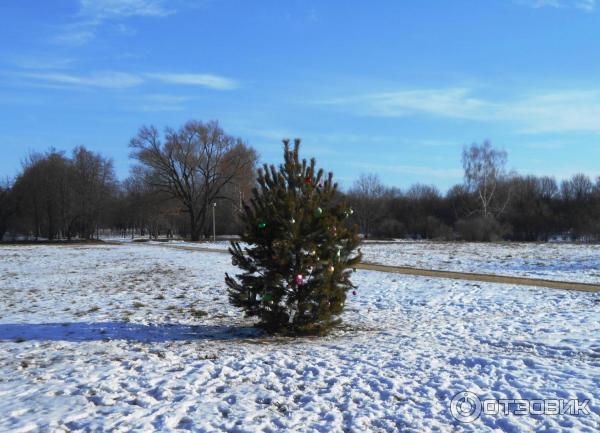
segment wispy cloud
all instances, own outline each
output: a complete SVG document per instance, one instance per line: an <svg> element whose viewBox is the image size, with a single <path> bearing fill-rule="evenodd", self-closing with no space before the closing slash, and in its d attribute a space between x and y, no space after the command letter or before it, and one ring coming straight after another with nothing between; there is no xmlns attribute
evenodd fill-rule
<svg viewBox="0 0 600 433"><path fill-rule="evenodd" d="M52 40L55 44L70 46L81 46L95 38L99 28L105 23L123 20L132 17L165 17L174 14L175 10L166 7L164 0L79 0L80 9L76 16L75 21L67 25ZM135 34L134 30L120 24L112 27L123 34Z"/></svg>
<svg viewBox="0 0 600 433"><path fill-rule="evenodd" d="M581 0L577 2L577 7L584 10L591 12L591 11L595 10L596 6L596 0Z"/></svg>
<svg viewBox="0 0 600 433"><path fill-rule="evenodd" d="M559 8L573 8L581 10L587 12L593 12L596 8L597 4L597 0L517 0L517 3L535 8L542 8L546 7Z"/></svg>
<svg viewBox="0 0 600 433"><path fill-rule="evenodd" d="M200 86L215 90L230 90L238 87L238 83L234 80L220 76L211 74L199 74L187 73L183 74L153 73L139 73L141 74L112 71L97 72L86 75L79 75L70 73L50 71L27 71L14 74L20 77L44 82L61 84L76 87L95 87L111 89L122 89L137 86L150 81L158 81L166 84L196 86Z"/></svg>
<svg viewBox="0 0 600 433"><path fill-rule="evenodd" d="M535 142L530 142L524 143L524 147L531 149L548 150L553 150L562 149L568 146L568 143L559 141L537 141Z"/></svg>
<svg viewBox="0 0 600 433"><path fill-rule="evenodd" d="M9 56L7 64L9 63L23 69L40 70L60 70L68 68L72 66L74 62L74 59L70 58L55 57L55 56L40 54L42 55L22 55L10 58Z"/></svg>
<svg viewBox="0 0 600 433"><path fill-rule="evenodd" d="M62 32L52 38L52 42L58 45L73 47L82 46L96 37L96 26L89 26L85 25L83 26L79 25L70 25Z"/></svg>
<svg viewBox="0 0 600 433"><path fill-rule="evenodd" d="M561 132L600 132L600 89L561 90L532 93L511 98L494 100L476 95L475 90L461 87L451 87L438 89L417 89L392 92L363 94L346 98L334 98L316 102L322 105L349 111L359 115L382 117L401 117L423 115L452 119L458 119L485 122L508 122L517 125L517 131L528 133Z"/></svg>
<svg viewBox="0 0 600 433"><path fill-rule="evenodd" d="M167 83L172 84L187 85L202 86L220 90L230 90L239 87L239 84L235 81L231 79L217 75L207 74L175 73L150 73L146 76Z"/></svg>
<svg viewBox="0 0 600 433"><path fill-rule="evenodd" d="M310 140L319 143L343 144L367 143L372 143L393 142L397 140L393 137L380 135L351 133L338 132L334 133L326 133L302 131L300 138L304 141ZM298 137L301 131L289 129L261 129L254 126L242 125L237 128L249 135L266 139L280 141L284 138L294 138Z"/></svg>
<svg viewBox="0 0 600 433"><path fill-rule="evenodd" d="M133 74L118 72L104 72L96 73L86 76L81 76L63 73L47 72L28 72L20 74L22 77L74 86L96 87L118 89L126 88L136 86L142 83L143 79Z"/></svg>
<svg viewBox="0 0 600 433"><path fill-rule="evenodd" d="M472 119L485 117L490 108L487 102L473 96L470 89L459 87L440 89L416 89L377 93L373 93L350 97L335 98L318 101L318 103L335 106L352 106L365 114L384 117L400 117L413 114L424 113L447 117Z"/></svg>
<svg viewBox="0 0 600 433"><path fill-rule="evenodd" d="M522 124L522 132L538 133L549 132L600 132L600 89L591 89L587 90L574 90L547 92L531 95L521 99L504 104L501 115L506 118Z"/></svg>
<svg viewBox="0 0 600 433"><path fill-rule="evenodd" d="M185 103L191 100L191 97L177 95L163 94L147 94L139 97L132 101L136 110L140 110L150 112L177 111L181 111L185 109Z"/></svg>
<svg viewBox="0 0 600 433"><path fill-rule="evenodd" d="M458 178L463 175L463 171L459 169L442 169L436 167L417 165L393 164L382 164L363 162L347 162L347 164L361 170L376 172L391 172L410 175L439 178Z"/></svg>
<svg viewBox="0 0 600 433"><path fill-rule="evenodd" d="M91 19L100 21L110 19L131 17L135 16L158 17L163 17L173 14L175 11L166 7L162 0L80 0L80 15Z"/></svg>

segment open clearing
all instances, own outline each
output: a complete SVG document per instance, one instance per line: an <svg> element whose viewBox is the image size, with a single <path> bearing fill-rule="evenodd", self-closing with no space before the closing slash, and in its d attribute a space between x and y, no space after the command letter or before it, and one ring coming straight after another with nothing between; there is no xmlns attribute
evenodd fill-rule
<svg viewBox="0 0 600 433"><path fill-rule="evenodd" d="M417 241L388 241L384 242L368 241L362 244L363 262L400 267L470 273L502 275L510 277L520 277L592 284L600 284L600 244L544 243L522 243L506 242L484 243ZM168 245L178 245L193 248L227 249L228 242L205 243L172 242Z"/></svg>
<svg viewBox="0 0 600 433"><path fill-rule="evenodd" d="M357 432L496 431L597 432L600 426L600 294L409 276L360 270L355 274L358 296L350 295L343 318L348 326L323 339L270 339L259 335L226 300L223 272L235 272L226 255L142 245L112 246L0 246L0 431L191 431L272 432L288 430L302 432ZM459 391L470 390L485 398L590 398L590 416L483 416L472 424L460 424L450 416L449 400ZM449 245L455 266L475 262L469 271L480 271L484 261L477 262L464 247ZM576 253L559 245L556 252L535 253L541 262L570 263ZM391 250L402 246L377 244L363 247L366 254L378 255L386 265L399 258ZM528 276L552 278L557 273L578 273L546 266L546 273L523 271ZM416 258L436 255L426 247L407 246ZM595 282L595 271L581 270L586 282ZM504 260L515 264L520 246ZM595 261L599 256L582 247L586 256Z"/></svg>
<svg viewBox="0 0 600 433"><path fill-rule="evenodd" d="M572 281L566 281L567 275L549 272L545 273L557 278L557 280L505 275L497 274L454 271L435 269L425 269L408 266L388 265L363 261L355 267L359 269L407 275L462 280L508 284L561 289L566 290L575 290L596 292L600 291L600 284ZM227 248L228 243L224 242L206 244L208 243L156 242L152 241L145 244L150 245L190 251L207 252L229 254ZM377 249L381 250L381 245L377 245ZM367 248L373 245L367 244ZM575 278L580 281L583 278ZM433 246L438 244L429 243ZM121 242L116 244L120 246Z"/></svg>
<svg viewBox="0 0 600 433"><path fill-rule="evenodd" d="M363 248L365 261L393 266L407 266L428 269L438 269L450 271L504 275L512 277L521 277L600 284L600 245L592 244L542 243L510 243L506 242L494 243L434 242L423 241L418 242L407 241L390 243L367 243Z"/></svg>

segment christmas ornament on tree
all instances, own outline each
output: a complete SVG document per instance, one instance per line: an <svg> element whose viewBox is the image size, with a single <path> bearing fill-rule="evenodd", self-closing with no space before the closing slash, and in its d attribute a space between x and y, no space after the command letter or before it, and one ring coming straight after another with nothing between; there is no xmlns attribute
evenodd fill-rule
<svg viewBox="0 0 600 433"><path fill-rule="evenodd" d="M278 167L266 165L258 171L257 186L240 216L243 226L241 242L247 245L243 250L239 242L232 242L229 250L242 272L234 277L226 275L230 303L245 310L246 315L259 318L258 325L269 331L293 334L323 334L339 322L347 294L354 287L350 279L352 269L362 258L356 251L359 241L357 228L349 226L346 219L347 208L340 196L332 174L325 175L323 171L316 168L315 159L308 162L299 158L299 139L291 149L289 141L284 140L284 163Z"/></svg>

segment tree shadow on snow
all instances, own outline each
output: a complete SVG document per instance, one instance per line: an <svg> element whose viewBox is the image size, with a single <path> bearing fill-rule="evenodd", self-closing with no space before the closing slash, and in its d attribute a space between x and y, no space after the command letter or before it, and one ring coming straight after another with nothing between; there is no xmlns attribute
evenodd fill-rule
<svg viewBox="0 0 600 433"><path fill-rule="evenodd" d="M164 324L150 325L122 322L73 322L69 323L40 323L0 324L0 342L17 341L61 341L76 342L114 340L122 340L143 342L198 341L196 340L213 341L257 338L262 336L262 332L254 327L207 325L198 325Z"/></svg>

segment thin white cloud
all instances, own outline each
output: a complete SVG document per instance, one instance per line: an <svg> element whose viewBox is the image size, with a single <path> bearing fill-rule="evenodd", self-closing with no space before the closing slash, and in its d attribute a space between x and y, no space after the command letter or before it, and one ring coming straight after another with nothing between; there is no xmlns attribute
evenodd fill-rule
<svg viewBox="0 0 600 433"><path fill-rule="evenodd" d="M27 71L14 74L20 77L49 83L53 83L77 87L95 87L115 89L127 88L137 86L149 81L158 81L164 84L196 86L200 86L216 90L229 90L239 87L238 83L231 79L212 74L202 74L186 73L180 74L158 73L150 73L138 74L113 71L97 72L86 75L77 75L72 73L58 72L50 70L48 71Z"/></svg>
<svg viewBox="0 0 600 433"><path fill-rule="evenodd" d="M239 84L235 81L231 79L217 75L207 74L175 73L150 73L146 76L171 84L185 85L202 86L220 90L230 90L239 87Z"/></svg>
<svg viewBox="0 0 600 433"><path fill-rule="evenodd" d="M553 150L562 149L568 146L568 142L554 141L536 141L534 142L528 142L523 144L523 146L530 149L549 150Z"/></svg>
<svg viewBox="0 0 600 433"><path fill-rule="evenodd" d="M96 30L95 26L87 28L79 28L79 26L69 26L67 30L57 35L52 38L52 42L58 45L73 47L78 47L83 45L95 38L96 34Z"/></svg>
<svg viewBox="0 0 600 433"><path fill-rule="evenodd" d="M133 74L118 72L104 72L92 74L88 76L81 76L63 73L47 72L27 72L19 75L23 77L49 82L58 83L73 86L80 86L119 89L136 86L144 82L140 77Z"/></svg>
<svg viewBox="0 0 600 433"><path fill-rule="evenodd" d="M596 8L597 4L597 0L517 0L517 3L531 7L536 8L552 7L553 8L572 8L581 10L587 12L593 12Z"/></svg>
<svg viewBox="0 0 600 433"><path fill-rule="evenodd" d="M47 55L35 55L19 56L11 58L10 57L8 62L22 69L39 70L50 70L65 69L71 67L75 60L71 58L64 58Z"/></svg>
<svg viewBox="0 0 600 433"><path fill-rule="evenodd" d="M589 90L578 90L558 91L535 94L516 101L507 103L504 108L504 117L509 118L516 122L521 120L522 126L521 131L533 133L556 132L600 132L600 89L591 89Z"/></svg>
<svg viewBox="0 0 600 433"><path fill-rule="evenodd" d="M590 12L594 11L596 8L596 0L580 0L576 2L576 7L583 10Z"/></svg>
<svg viewBox="0 0 600 433"><path fill-rule="evenodd" d="M560 2L557 0L519 0L518 3L527 5L534 8L551 7L557 8L560 7Z"/></svg>
<svg viewBox="0 0 600 433"><path fill-rule="evenodd" d="M179 111L185 110L185 103L191 99L190 97L184 96L165 94L146 94L132 101L134 103L133 108L139 110L150 112Z"/></svg>
<svg viewBox="0 0 600 433"><path fill-rule="evenodd" d="M380 164L364 162L347 162L347 164L358 169L375 172L389 172L428 177L443 178L455 178L463 176L463 171L459 169L443 169L427 166L396 164Z"/></svg>
<svg viewBox="0 0 600 433"><path fill-rule="evenodd" d="M443 118L487 122L506 122L516 125L518 132L529 133L568 132L589 132L600 133L600 89L545 91L518 96L512 99L493 100L477 96L474 90L463 88L443 88L441 89L416 89L393 92L364 94L347 98L335 98L316 102L323 105L349 111L359 115L382 117L402 117L424 115Z"/></svg>
<svg viewBox="0 0 600 433"><path fill-rule="evenodd" d="M75 47L83 45L95 38L99 28L106 22L120 21L132 17L165 17L175 13L174 9L167 8L163 0L79 0L80 8L75 21L68 25L58 34L51 39L55 44ZM135 34L134 30L121 24L112 27L123 34Z"/></svg>
<svg viewBox="0 0 600 433"><path fill-rule="evenodd" d="M309 133L303 132L300 137L303 141L308 140L320 143L331 143L335 144L354 143L378 143L396 141L396 137L391 137L379 135L350 133L339 132L335 133ZM244 125L237 128L247 134L266 139L279 141L285 138L294 138L298 136L299 131L294 131L290 129L259 129L253 126Z"/></svg>
<svg viewBox="0 0 600 433"><path fill-rule="evenodd" d="M390 92L374 93L345 98L336 98L317 102L327 105L353 106L365 114L384 117L401 117L414 114L424 113L446 117L472 119L485 117L490 108L488 103L473 96L469 89L460 87L441 89L415 89Z"/></svg>
<svg viewBox="0 0 600 433"><path fill-rule="evenodd" d="M136 16L147 17L163 17L173 14L175 11L166 7L162 0L80 0L80 15L96 20L103 20L117 18L123 18Z"/></svg>
<svg viewBox="0 0 600 433"><path fill-rule="evenodd" d="M582 167L576 165L574 166L566 166L546 168L537 168L529 166L527 167L517 169L517 173L526 173L531 175L552 177L559 182L570 179L572 178L574 174L583 174L589 177L593 181L600 178L600 172L597 170L582 169Z"/></svg>

